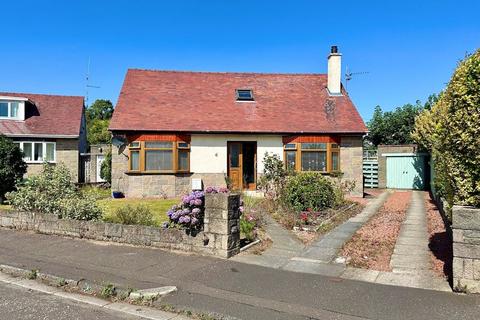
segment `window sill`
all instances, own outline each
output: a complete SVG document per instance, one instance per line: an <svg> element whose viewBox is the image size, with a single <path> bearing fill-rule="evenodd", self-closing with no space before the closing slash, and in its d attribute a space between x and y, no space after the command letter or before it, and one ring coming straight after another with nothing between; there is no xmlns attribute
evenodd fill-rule
<svg viewBox="0 0 480 320"><path fill-rule="evenodd" d="M125 171L125 174L130 175L166 175L185 174L191 174L191 172L189 171Z"/></svg>

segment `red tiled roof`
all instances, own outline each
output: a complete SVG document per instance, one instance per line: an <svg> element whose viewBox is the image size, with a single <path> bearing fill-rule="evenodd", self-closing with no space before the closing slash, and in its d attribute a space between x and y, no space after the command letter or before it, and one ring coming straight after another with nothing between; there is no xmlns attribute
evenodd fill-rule
<svg viewBox="0 0 480 320"><path fill-rule="evenodd" d="M110 125L110 130L204 132L309 133L364 133L368 130L348 95L338 96L329 96L327 89L327 74L276 74L157 71L130 69L127 73ZM235 102L235 89L253 89L255 102Z"/></svg>
<svg viewBox="0 0 480 320"><path fill-rule="evenodd" d="M84 100L82 96L67 96L36 94L24 93L0 92L0 96L8 96L28 98L30 102L26 102L26 113L25 121L7 120L0 120L0 133L8 136L25 135L34 137L35 135L42 136L78 136L80 132Z"/></svg>

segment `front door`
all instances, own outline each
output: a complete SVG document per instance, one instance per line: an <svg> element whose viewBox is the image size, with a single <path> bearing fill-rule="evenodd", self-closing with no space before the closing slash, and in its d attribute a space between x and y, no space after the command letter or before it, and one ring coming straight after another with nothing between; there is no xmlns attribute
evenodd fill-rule
<svg viewBox="0 0 480 320"><path fill-rule="evenodd" d="M231 185L234 190L256 190L256 142L228 142L228 175Z"/></svg>
<svg viewBox="0 0 480 320"><path fill-rule="evenodd" d="M243 173L242 167L243 161L242 142L228 142L228 176L230 180L231 185L234 190L243 190L243 185L242 181Z"/></svg>

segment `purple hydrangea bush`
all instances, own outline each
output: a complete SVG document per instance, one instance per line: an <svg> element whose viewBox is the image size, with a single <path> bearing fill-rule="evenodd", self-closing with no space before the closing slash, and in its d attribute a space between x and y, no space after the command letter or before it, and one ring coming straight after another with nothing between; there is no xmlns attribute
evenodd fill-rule
<svg viewBox="0 0 480 320"><path fill-rule="evenodd" d="M164 224L164 227L175 226L175 225L180 226L187 229L200 229L203 222L204 205L204 201L205 193L202 191L194 191L189 194L182 197L182 200L180 204L174 206L167 212L170 222Z"/></svg>

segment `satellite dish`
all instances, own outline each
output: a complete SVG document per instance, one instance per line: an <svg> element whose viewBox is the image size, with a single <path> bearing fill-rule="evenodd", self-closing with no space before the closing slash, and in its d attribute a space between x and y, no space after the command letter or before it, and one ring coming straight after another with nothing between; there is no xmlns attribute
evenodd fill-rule
<svg viewBox="0 0 480 320"><path fill-rule="evenodd" d="M112 141L112 145L117 146L115 147L119 148L119 149L127 144L127 140L126 140L125 136L113 136Z"/></svg>

